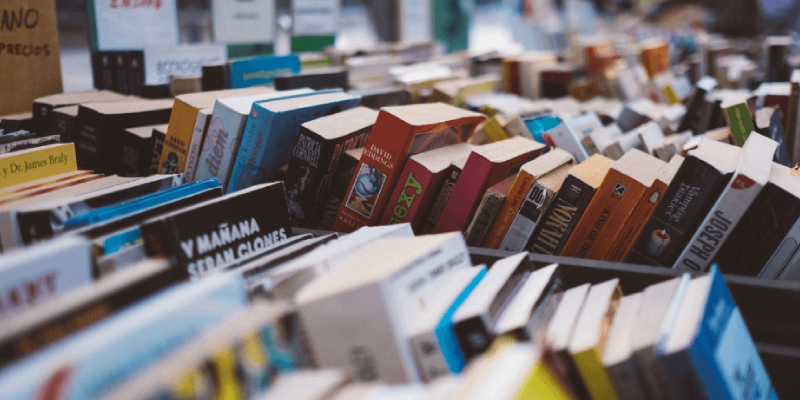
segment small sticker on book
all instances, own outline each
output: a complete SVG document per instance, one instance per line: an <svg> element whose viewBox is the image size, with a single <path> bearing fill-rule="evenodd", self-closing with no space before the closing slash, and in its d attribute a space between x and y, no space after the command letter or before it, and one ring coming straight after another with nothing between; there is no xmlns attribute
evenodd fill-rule
<svg viewBox="0 0 800 400"><path fill-rule="evenodd" d="M616 183L614 189L613 188L613 193L619 196L623 196L627 189L628 188L620 183Z"/></svg>

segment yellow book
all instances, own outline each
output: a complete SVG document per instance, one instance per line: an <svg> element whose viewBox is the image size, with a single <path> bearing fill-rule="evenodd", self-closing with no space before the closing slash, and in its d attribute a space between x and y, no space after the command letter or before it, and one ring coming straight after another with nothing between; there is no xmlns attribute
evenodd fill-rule
<svg viewBox="0 0 800 400"><path fill-rule="evenodd" d="M509 139L507 134L498 120L497 117L494 117L484 122L483 128L485 132L489 139L493 142L498 142L502 140Z"/></svg>
<svg viewBox="0 0 800 400"><path fill-rule="evenodd" d="M77 170L75 148L73 142L63 144L56 144L10 153L0 156L0 189L9 187Z"/></svg>
<svg viewBox="0 0 800 400"><path fill-rule="evenodd" d="M245 96L252 95L274 91L274 89L265 87L251 87L253 88L223 90L185 94L176 97L172 109L162 152L160 156L158 165L163 165L171 153L177 156L178 173L183 173L187 157L194 132L195 125L199 111L205 108L213 107L216 100L221 98Z"/></svg>
<svg viewBox="0 0 800 400"><path fill-rule="evenodd" d="M515 397L515 400L540 399L541 400L567 400L571 399L570 395L565 391L546 364L540 360L533 368Z"/></svg>

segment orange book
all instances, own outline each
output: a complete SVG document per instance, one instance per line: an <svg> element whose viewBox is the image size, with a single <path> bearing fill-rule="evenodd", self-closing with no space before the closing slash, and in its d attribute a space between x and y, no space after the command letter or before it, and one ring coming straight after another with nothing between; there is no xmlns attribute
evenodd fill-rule
<svg viewBox="0 0 800 400"><path fill-rule="evenodd" d="M614 241L630 218L633 211L658 175L667 166L665 162L633 148L613 164L587 209L561 253L562 256L595 259L603 259L609 251Z"/></svg>
<svg viewBox="0 0 800 400"><path fill-rule="evenodd" d="M641 62L650 78L652 78L659 74L668 70L669 66L669 52L667 43L661 39L656 38L646 40L641 43Z"/></svg>
<svg viewBox="0 0 800 400"><path fill-rule="evenodd" d="M651 186L641 200L631 216L628 222L623 228L622 232L617 238L610 251L604 259L608 261L615 261L622 262L625 258L630 250L634 242L668 187L683 161L683 157L675 155Z"/></svg>
<svg viewBox="0 0 800 400"><path fill-rule="evenodd" d="M490 228L487 235L482 244L483 248L498 249L503 241L515 217L534 183L542 176L565 164L574 162L573 157L565 151L560 149L554 149L546 154L524 164L520 169L514 182L509 190L507 197Z"/></svg>

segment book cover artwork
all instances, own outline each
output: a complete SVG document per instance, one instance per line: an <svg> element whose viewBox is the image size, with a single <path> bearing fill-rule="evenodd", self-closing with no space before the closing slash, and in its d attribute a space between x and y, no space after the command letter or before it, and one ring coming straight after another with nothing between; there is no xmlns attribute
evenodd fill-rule
<svg viewBox="0 0 800 400"><path fill-rule="evenodd" d="M346 204L348 208L367 218L371 217L376 202L380 194L386 180L386 174L381 173L378 169L363 162L356 176L356 181L348 197Z"/></svg>

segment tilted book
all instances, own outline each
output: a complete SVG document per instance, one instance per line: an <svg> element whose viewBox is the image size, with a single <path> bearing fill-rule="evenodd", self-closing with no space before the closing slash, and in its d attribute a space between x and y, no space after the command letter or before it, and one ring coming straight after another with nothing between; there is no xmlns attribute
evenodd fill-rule
<svg viewBox="0 0 800 400"><path fill-rule="evenodd" d="M191 141L189 145L183 172L185 182L193 182L201 149L205 139L211 116L213 112L213 108L209 107L198 111L193 130ZM172 158L168 157L166 162L159 167L162 170L178 170L176 162L177 156Z"/></svg>

